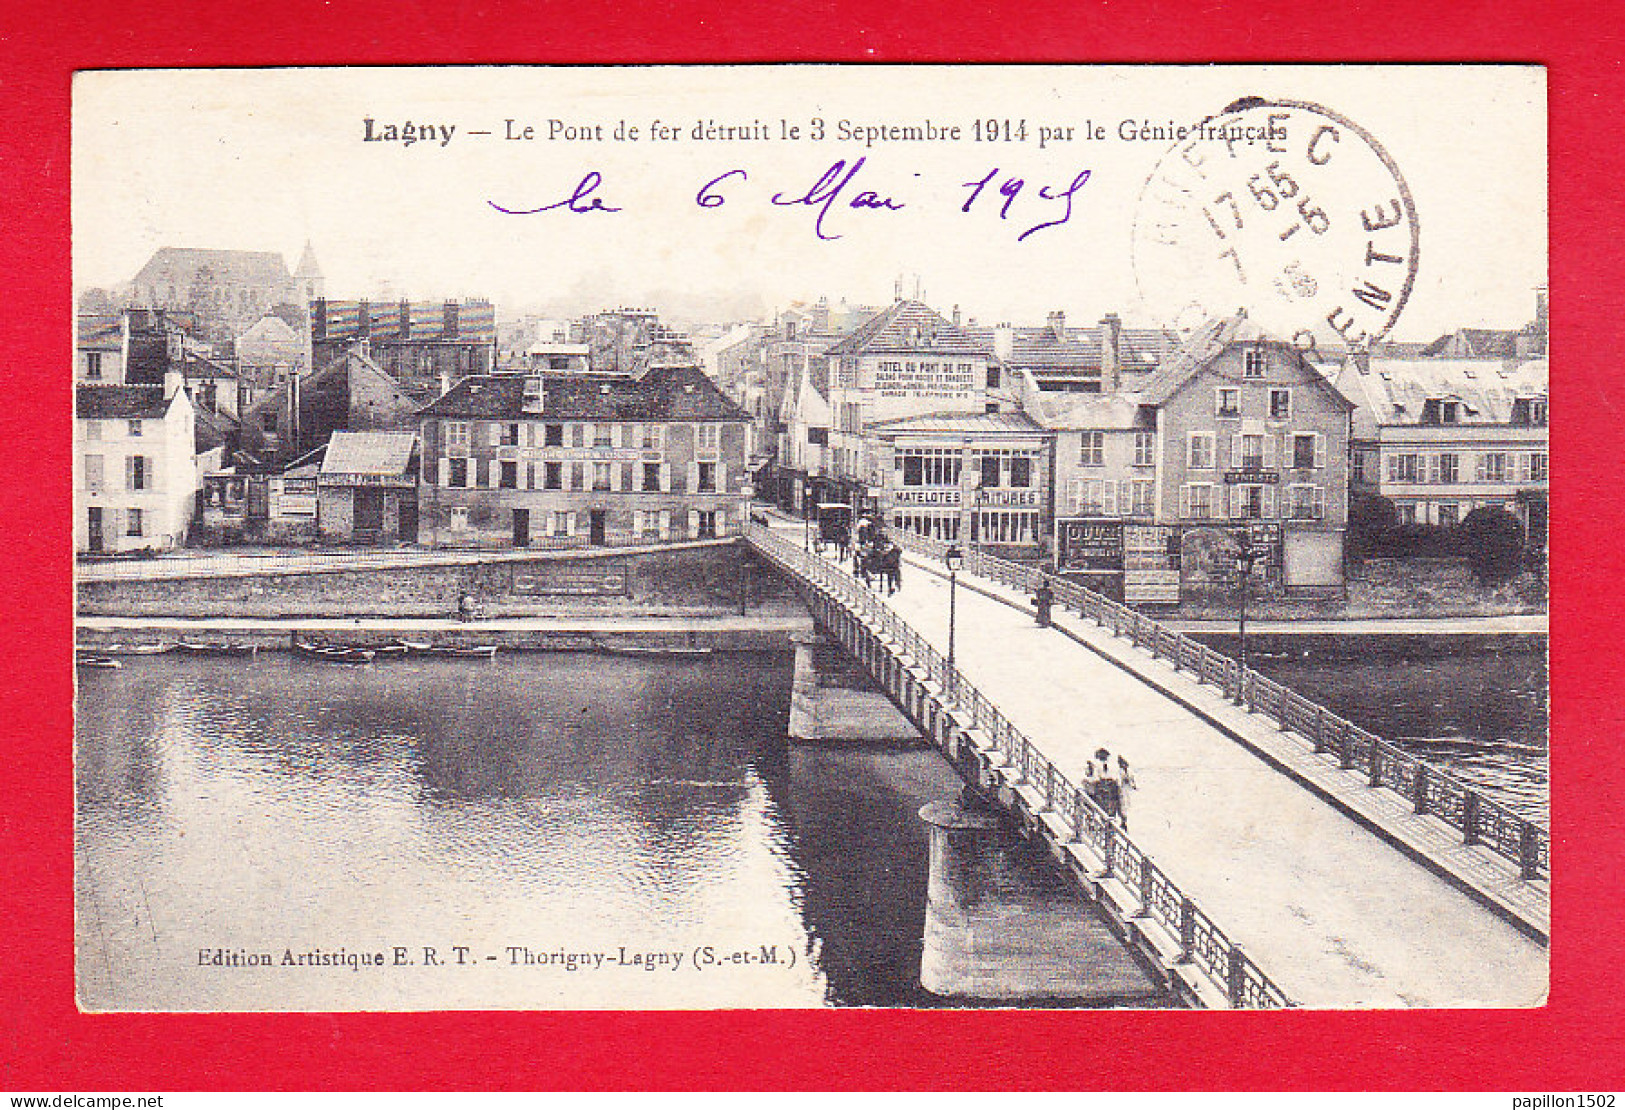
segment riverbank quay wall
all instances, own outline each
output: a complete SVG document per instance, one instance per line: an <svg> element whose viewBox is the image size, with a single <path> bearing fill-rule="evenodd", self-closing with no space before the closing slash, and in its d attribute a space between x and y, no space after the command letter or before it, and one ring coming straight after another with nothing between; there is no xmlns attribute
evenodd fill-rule
<svg viewBox="0 0 1625 1110"><path fill-rule="evenodd" d="M82 616L221 618L444 618L457 614L461 598L470 597L483 617L622 616L700 617L741 612L772 618L806 617L793 588L736 539L588 551L516 552L389 552L150 561L112 568L83 568L77 583L77 612Z"/></svg>
<svg viewBox="0 0 1625 1110"><path fill-rule="evenodd" d="M1135 950L1166 991L1184 1005L1203 1008L1280 1008L1294 1005L1281 988L1109 818L920 635L851 577L762 526L752 526L746 534L758 550L799 582L805 602L820 626L858 660L928 741L937 746L976 792L995 806L1026 837L1044 849L1084 895L1100 909L1113 931Z"/></svg>

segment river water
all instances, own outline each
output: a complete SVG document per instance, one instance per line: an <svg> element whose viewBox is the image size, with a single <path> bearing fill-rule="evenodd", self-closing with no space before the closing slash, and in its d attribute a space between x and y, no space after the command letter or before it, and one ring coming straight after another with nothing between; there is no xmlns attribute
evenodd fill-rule
<svg viewBox="0 0 1625 1110"><path fill-rule="evenodd" d="M918 807L958 793L961 783L935 751L788 746L789 653L663 660L566 653L502 655L493 661L390 660L357 670L270 652L253 659L129 658L121 670L80 670L77 738L76 903L80 1000L88 1009L623 1008L937 1004L918 986L928 843ZM1034 889L1059 880L1032 861Z"/></svg>

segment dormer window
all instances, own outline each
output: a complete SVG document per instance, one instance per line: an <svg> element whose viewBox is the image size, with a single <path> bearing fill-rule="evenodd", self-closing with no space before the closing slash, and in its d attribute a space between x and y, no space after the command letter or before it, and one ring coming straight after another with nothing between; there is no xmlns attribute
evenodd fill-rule
<svg viewBox="0 0 1625 1110"><path fill-rule="evenodd" d="M1455 425L1461 423L1462 403L1456 400L1428 399L1424 403L1421 421L1424 425Z"/></svg>
<svg viewBox="0 0 1625 1110"><path fill-rule="evenodd" d="M1513 403L1511 419L1512 424L1519 426L1532 426L1543 427L1548 425L1548 403L1545 399L1531 398L1516 398Z"/></svg>

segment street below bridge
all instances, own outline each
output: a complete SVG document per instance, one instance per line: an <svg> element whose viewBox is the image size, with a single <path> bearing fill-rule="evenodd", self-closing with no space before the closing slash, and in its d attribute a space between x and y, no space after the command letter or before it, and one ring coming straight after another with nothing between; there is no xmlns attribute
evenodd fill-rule
<svg viewBox="0 0 1625 1110"><path fill-rule="evenodd" d="M1156 685L1139 677L1123 654L1135 650L1077 614L1057 612L1058 628L1046 629L1006 602L1020 599L1009 589L961 572L956 595L955 662L962 673L1073 782L1081 782L1086 763L1101 746L1129 760L1137 786L1128 800L1128 836L1298 1004L1310 1007L1415 1007L1536 1006L1545 1001L1548 979L1548 947L1510 919L1508 905L1538 919L1545 894L1479 849L1436 836L1391 792L1366 787L1361 798L1338 771L1275 766L1216 723L1248 715L1160 661ZM940 563L912 553L905 560L902 589L885 602L942 653L948 650L950 587ZM1461 888L1464 875L1503 904L1491 905ZM1255 717L1233 725L1266 734L1279 731ZM787 522L778 534L800 539Z"/></svg>

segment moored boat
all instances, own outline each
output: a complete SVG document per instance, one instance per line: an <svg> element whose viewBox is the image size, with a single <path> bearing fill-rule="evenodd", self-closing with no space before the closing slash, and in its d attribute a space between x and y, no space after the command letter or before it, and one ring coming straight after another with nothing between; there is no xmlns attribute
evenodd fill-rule
<svg viewBox="0 0 1625 1110"><path fill-rule="evenodd" d="M308 657L330 662L359 665L372 663L376 653L373 649L347 645L338 645L303 641L295 638L292 645L295 652Z"/></svg>
<svg viewBox="0 0 1625 1110"><path fill-rule="evenodd" d="M176 645L177 649L185 653L247 657L257 654L258 646L250 644L223 644L187 641L181 641Z"/></svg>
<svg viewBox="0 0 1625 1110"><path fill-rule="evenodd" d="M119 669L122 665L118 660L109 656L87 653L76 654L76 665L80 667L108 669Z"/></svg>
<svg viewBox="0 0 1625 1110"><path fill-rule="evenodd" d="M610 654L634 656L684 657L710 656L715 649L709 647L687 646L624 645L600 643L598 649Z"/></svg>
<svg viewBox="0 0 1625 1110"><path fill-rule="evenodd" d="M485 659L490 659L495 657L499 649L498 644L469 646L429 644L413 648L413 653L427 657Z"/></svg>
<svg viewBox="0 0 1625 1110"><path fill-rule="evenodd" d="M94 645L76 645L76 650L102 656L143 656L164 654L175 651L178 645L174 643L127 644L118 642Z"/></svg>

